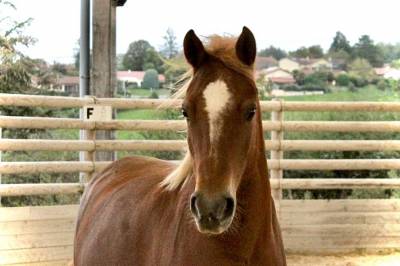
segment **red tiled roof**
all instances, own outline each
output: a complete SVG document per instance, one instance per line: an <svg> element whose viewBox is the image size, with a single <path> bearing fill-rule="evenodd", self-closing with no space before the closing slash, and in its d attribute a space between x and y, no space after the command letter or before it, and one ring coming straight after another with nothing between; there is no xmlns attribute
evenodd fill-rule
<svg viewBox="0 0 400 266"><path fill-rule="evenodd" d="M381 76L382 76L388 71L386 67L382 67L384 68L374 68L376 75Z"/></svg>

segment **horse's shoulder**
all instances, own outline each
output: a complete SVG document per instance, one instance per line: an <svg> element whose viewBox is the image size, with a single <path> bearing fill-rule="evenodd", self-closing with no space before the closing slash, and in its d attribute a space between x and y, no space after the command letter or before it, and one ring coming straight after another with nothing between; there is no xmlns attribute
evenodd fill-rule
<svg viewBox="0 0 400 266"><path fill-rule="evenodd" d="M133 168L137 169L142 168L158 168L156 167L168 168L173 167L174 163L170 161L158 159L153 157L143 156L129 156L131 157L126 157L118 160L113 163L112 163L114 168L119 168L119 167L124 169L127 168Z"/></svg>
<svg viewBox="0 0 400 266"><path fill-rule="evenodd" d="M139 194L144 190L149 189L160 183L165 176L177 166L172 162L144 156L132 156L120 159L112 163L92 178L86 187L85 192L82 197L80 211L78 217L78 225L82 217L86 213L91 212L110 201L111 201L117 198L111 196L114 194L123 197L128 193L132 199L135 194ZM132 187L136 193L132 193Z"/></svg>
<svg viewBox="0 0 400 266"><path fill-rule="evenodd" d="M169 161L159 159L151 157L143 156L130 156L115 161L109 165L92 179L90 183L93 184L97 183L103 179L107 179L109 181L116 179L124 178L133 179L140 176L148 176L149 174L156 175L165 175L175 167L176 167L174 163Z"/></svg>

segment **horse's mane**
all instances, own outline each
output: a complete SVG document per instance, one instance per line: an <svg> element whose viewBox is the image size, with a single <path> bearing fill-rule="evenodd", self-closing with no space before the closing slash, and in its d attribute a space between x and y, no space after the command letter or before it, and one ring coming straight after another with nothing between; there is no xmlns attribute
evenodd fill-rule
<svg viewBox="0 0 400 266"><path fill-rule="evenodd" d="M208 54L218 59L227 67L243 75L252 80L254 80L254 65L249 66L242 63L237 57L235 48L237 37L213 35L206 38L205 49ZM192 159L189 151L187 151L180 165L165 178L160 184L168 190L174 190L180 186L192 172ZM183 85L177 91L172 98L183 98L192 79L193 75L193 71L190 70L182 76Z"/></svg>

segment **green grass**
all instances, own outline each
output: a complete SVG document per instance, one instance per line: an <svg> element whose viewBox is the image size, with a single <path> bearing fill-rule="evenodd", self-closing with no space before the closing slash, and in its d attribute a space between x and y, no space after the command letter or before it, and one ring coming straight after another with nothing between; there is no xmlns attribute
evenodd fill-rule
<svg viewBox="0 0 400 266"><path fill-rule="evenodd" d="M131 110L121 111L117 113L117 119L122 120L159 120L163 119L164 111L160 110L148 109L138 109L136 110ZM116 135L117 139L144 139L143 134L140 133L136 131L117 131Z"/></svg>
<svg viewBox="0 0 400 266"><path fill-rule="evenodd" d="M400 120L400 113L380 112L367 112L286 112L283 117L287 121L396 121ZM400 100L399 92L395 92L390 90L383 91L376 89L373 85L360 89L356 92L344 91L340 91L323 95L314 95L290 97L286 97L285 100L290 101L396 101ZM399 133L351 133L329 132L287 132L285 135L285 139L354 139L400 139Z"/></svg>
<svg viewBox="0 0 400 266"><path fill-rule="evenodd" d="M131 95L143 97L148 97L150 96L152 92L150 89L136 88L134 89L132 88L128 89L128 90ZM170 91L166 89L156 89L152 91L155 91L159 96L164 95L169 95L170 93Z"/></svg>
<svg viewBox="0 0 400 266"><path fill-rule="evenodd" d="M133 110L119 111L117 115L117 119L126 120L142 120L163 119L163 113L165 113L161 110L147 109L135 109L137 110Z"/></svg>
<svg viewBox="0 0 400 266"><path fill-rule="evenodd" d="M296 96L284 97L284 101L400 101L400 91L387 90L383 91L378 89L372 85L361 88L355 92L353 92L346 90L335 91L331 93L320 95L312 95Z"/></svg>

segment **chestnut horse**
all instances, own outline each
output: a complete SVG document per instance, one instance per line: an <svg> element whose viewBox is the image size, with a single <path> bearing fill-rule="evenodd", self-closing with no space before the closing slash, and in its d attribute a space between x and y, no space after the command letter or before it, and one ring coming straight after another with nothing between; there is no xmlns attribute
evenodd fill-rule
<svg viewBox="0 0 400 266"><path fill-rule="evenodd" d="M145 157L124 158L113 163L89 183L82 199L77 224L74 247L74 266L105 265L176 265L180 266L215 265L286 265L284 249L268 177L260 108L254 77L254 66L256 47L254 36L245 26L238 38L214 36L210 37L207 46L203 44L191 29L184 38L184 54L193 71L185 93L181 110L187 121L189 151L179 166L171 162Z"/></svg>

